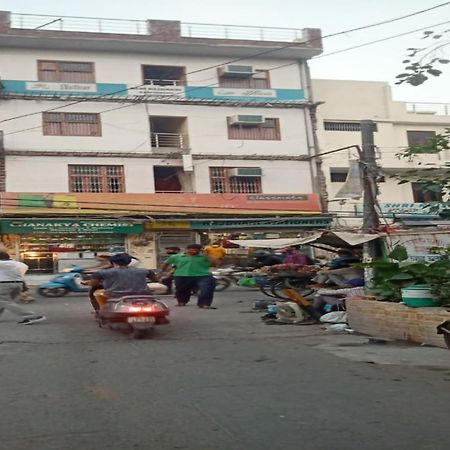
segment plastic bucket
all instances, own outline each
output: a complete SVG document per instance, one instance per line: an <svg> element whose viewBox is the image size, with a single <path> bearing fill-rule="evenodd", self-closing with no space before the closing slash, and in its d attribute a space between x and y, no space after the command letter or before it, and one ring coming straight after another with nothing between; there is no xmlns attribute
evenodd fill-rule
<svg viewBox="0 0 450 450"><path fill-rule="evenodd" d="M416 285L414 286L410 286L401 290L402 299L405 305L412 307L430 307L437 306L437 301L435 297L431 294L429 285Z"/></svg>

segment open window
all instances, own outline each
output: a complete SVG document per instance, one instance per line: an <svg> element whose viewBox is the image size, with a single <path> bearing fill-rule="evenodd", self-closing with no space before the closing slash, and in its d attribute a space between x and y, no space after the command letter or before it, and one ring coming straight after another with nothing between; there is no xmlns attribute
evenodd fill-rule
<svg viewBox="0 0 450 450"><path fill-rule="evenodd" d="M155 184L155 193L170 193L193 192L191 174L184 171L183 167L173 166L154 166L153 168Z"/></svg>
<svg viewBox="0 0 450 450"><path fill-rule="evenodd" d="M185 75L185 67L177 66L143 65L143 80L144 84L148 85L161 86L181 86L185 85L186 78Z"/></svg>

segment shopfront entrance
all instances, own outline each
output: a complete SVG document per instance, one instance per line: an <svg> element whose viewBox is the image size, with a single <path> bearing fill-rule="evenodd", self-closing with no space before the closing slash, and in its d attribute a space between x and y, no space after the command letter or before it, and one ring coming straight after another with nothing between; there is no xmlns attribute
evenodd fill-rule
<svg viewBox="0 0 450 450"><path fill-rule="evenodd" d="M75 265L86 266L95 265L95 256L100 253L124 251L126 234L137 234L143 232L143 224L125 221L87 220L80 221L62 220L40 220L36 219L24 220L1 221L1 228L2 234L19 235L19 255L21 260L29 266L29 271L36 273L54 273Z"/></svg>

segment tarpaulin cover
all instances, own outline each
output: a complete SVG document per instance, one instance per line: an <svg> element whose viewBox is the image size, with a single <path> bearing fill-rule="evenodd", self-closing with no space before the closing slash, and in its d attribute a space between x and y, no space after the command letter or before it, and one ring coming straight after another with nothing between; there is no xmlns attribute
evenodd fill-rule
<svg viewBox="0 0 450 450"><path fill-rule="evenodd" d="M319 233L303 238L262 239L252 240L231 240L232 243L247 248L266 248L277 249L291 246L311 244L320 244L330 246L336 248L344 248L357 246L378 238L381 235L375 234L366 234L351 232L336 232L324 231L326 232Z"/></svg>

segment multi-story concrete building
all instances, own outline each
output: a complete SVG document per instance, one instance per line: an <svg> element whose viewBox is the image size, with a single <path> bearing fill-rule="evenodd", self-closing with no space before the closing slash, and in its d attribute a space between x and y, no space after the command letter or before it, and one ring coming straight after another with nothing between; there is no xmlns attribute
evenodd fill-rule
<svg viewBox="0 0 450 450"><path fill-rule="evenodd" d="M65 250L60 241L69 225L60 225L52 247L42 243L58 225L54 222L36 228L43 238L39 242L24 237L34 223L22 224L16 219L25 213L40 218L50 214L57 219L67 215L142 219L150 216L145 239L137 239L150 265L155 265L156 241L169 233L152 234L154 230L182 227L184 231L161 241L161 246L190 239L192 230L209 231L260 227L267 230L325 226L327 222L319 217L318 185L313 156L315 151L310 112L312 106L307 60L323 51L319 29L295 30L180 23L176 21L135 21L23 15L0 12L0 129L3 134L0 174L3 214L15 215L16 225L3 221L3 236L20 235L12 244L20 254L45 254L45 260L55 260L55 252ZM104 245L92 246L79 231L81 238L65 237L69 249L91 253ZM124 236L116 233L107 243L120 244ZM306 214L310 218L292 219L298 213ZM236 217L241 217L239 225L233 226ZM84 224L92 231L95 225Z"/></svg>
<svg viewBox="0 0 450 450"><path fill-rule="evenodd" d="M442 201L440 193L424 190L420 183L398 184L398 179L393 175L403 173L409 169L420 167L419 162L440 164L450 159L450 152L442 152L439 156L433 155L412 159L399 158L398 154L409 145L423 144L450 125L450 104L429 103L408 103L393 101L390 86L385 82L334 80L312 80L315 101L322 102L317 110L317 136L321 153L348 146L361 144L360 121L366 119L374 120L377 130L374 134L374 139L377 150L378 163L382 173L379 184L379 201L382 214L388 220L395 217L410 219L427 216L431 218L437 214L423 209L423 202ZM322 166L327 186L329 210L338 213L341 217L339 223L343 225L358 226L361 221L357 219L344 218L355 214L360 217L362 210L362 199L340 201L337 195L346 179L350 161L358 158L357 150L353 148L322 156Z"/></svg>

